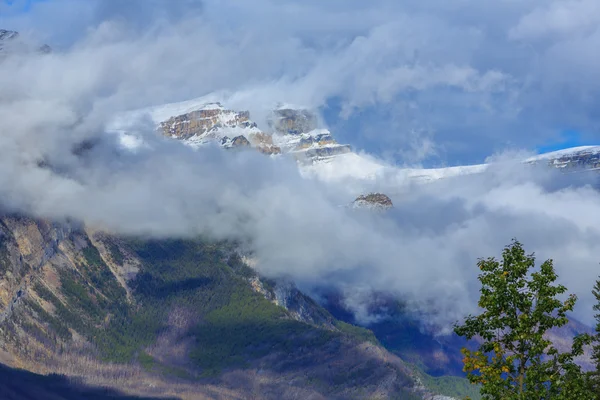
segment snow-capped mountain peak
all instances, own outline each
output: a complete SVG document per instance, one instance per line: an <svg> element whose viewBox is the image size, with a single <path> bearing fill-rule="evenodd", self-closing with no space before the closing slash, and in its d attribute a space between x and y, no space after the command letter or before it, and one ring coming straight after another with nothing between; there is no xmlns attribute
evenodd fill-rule
<svg viewBox="0 0 600 400"><path fill-rule="evenodd" d="M211 142L219 143L223 148L250 147L269 155L284 153L292 155L300 164L300 170L303 175L325 181L350 181L368 183L383 180L389 183L401 185L408 182L428 182L461 175L478 174L489 168L490 163L440 168L404 168L388 164L366 154L353 152L350 145L338 144L331 132L320 125L316 114L305 108L293 108L289 105L279 105L271 111L266 122L267 128L263 130L251 118L250 112L233 110L223 106L216 95L179 103L168 104L127 113L117 117L109 129L124 134L122 141L124 145L133 147L139 145L139 140L127 134L128 123L143 116L149 117L156 126L157 131L164 136L179 140L192 147L197 148ZM524 159L522 163L531 164L547 163L551 166L563 169L582 167L589 170L600 168L600 146L581 146L538 155Z"/></svg>

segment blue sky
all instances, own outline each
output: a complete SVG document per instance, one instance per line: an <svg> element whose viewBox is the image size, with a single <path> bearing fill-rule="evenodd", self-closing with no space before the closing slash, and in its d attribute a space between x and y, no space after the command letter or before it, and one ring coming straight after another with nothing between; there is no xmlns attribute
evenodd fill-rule
<svg viewBox="0 0 600 400"><path fill-rule="evenodd" d="M29 11L34 3L37 2L47 1L45 0L2 0L7 7L6 12L17 13L24 13Z"/></svg>
<svg viewBox="0 0 600 400"><path fill-rule="evenodd" d="M549 143L541 145L536 148L537 152L541 153L554 151L572 147L587 145L594 145L598 143L589 142L583 139L581 133L576 131L570 130L564 130L561 135L561 139L554 142Z"/></svg>
<svg viewBox="0 0 600 400"><path fill-rule="evenodd" d="M239 90L264 85L262 96L269 100L300 103L319 108L336 137L358 148L400 164L449 165L480 162L491 154L514 148L535 151L553 150L567 146L600 143L600 57L595 50L600 47L599 12L595 0L570 0L573 6L565 8L564 2L549 0L483 3L474 0L452 3L440 0L400 2L389 0L367 2L355 0L305 1L202 2L197 0L16 0L3 2L0 26L24 31L64 52L108 23L118 23L122 40L133 40L141 35L160 35L180 28L188 35L198 35L197 51L203 51L202 42L211 43L223 50L210 55L210 67L203 81L173 88L173 92L155 101L175 101L203 95L209 90ZM568 24L557 24L555 15L569 15ZM253 60L240 66L240 60Z"/></svg>

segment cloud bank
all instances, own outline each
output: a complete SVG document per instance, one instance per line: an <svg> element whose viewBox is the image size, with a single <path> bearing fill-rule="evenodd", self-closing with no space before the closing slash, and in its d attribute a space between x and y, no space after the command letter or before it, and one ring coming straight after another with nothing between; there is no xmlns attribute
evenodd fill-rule
<svg viewBox="0 0 600 400"><path fill-rule="evenodd" d="M329 124L355 146L400 162L424 162L435 165L475 162L508 146L530 149L559 140L564 129L581 131L582 141L593 142L598 136L598 56L600 16L595 0L539 0L524 2L505 0L487 4L471 0L450 3L439 0L425 2L382 0L366 3L358 0L321 2L258 0L250 3L185 1L54 0L33 3L28 13L0 13L0 25L17 29L66 50L80 43L82 38L111 21L113 34L136 39L145 36L163 37L170 30L178 30L186 47L185 57L165 54L161 64L169 70L182 71L182 66L175 67L167 62L202 63L195 75L168 92L138 99L151 103L182 100L204 94L213 89L253 88L257 99L276 99L324 108ZM165 71L153 79L159 81L169 74ZM414 140L415 132L423 136L423 140ZM187 30L179 29L188 20ZM413 155L424 149L419 158Z"/></svg>
<svg viewBox="0 0 600 400"><path fill-rule="evenodd" d="M461 8L446 3L392 2L368 3L353 1L307 2L197 3L167 9L169 2L130 2L62 0L35 5L29 14L0 19L45 39L55 26L36 25L43 13L73 20L69 5L81 8L81 22L55 35L64 45L45 57L19 54L0 62L0 197L3 208L47 218L74 218L119 234L142 234L162 237L204 235L245 240L259 259L259 268L265 275L290 277L305 287L327 284L355 293L383 292L401 296L439 328L474 310L477 296L475 259L497 254L515 236L542 258L555 258L562 281L583 298L577 315L590 321L591 284L597 273L600 203L593 178L566 176L509 162L501 163L482 174L446 179L425 186L381 178L376 187L390 194L397 208L385 215L358 212L339 207L353 198L343 185L304 179L290 159L273 160L251 152L229 153L210 147L196 151L157 136L150 121L141 121L133 127L148 144L134 152L125 151L106 130L106 124L117 112L199 96L222 89L234 94L235 105L258 114L279 100L327 109L335 102L338 133L343 136L345 123L361 116L368 121L356 143L376 140L388 148L416 152L425 144L452 162L466 154L490 153L507 147L523 147L548 139L565 125L595 130L596 59L584 54L597 40L593 2L570 2L570 9L549 1L522 2L502 1L484 8L478 2L461 2ZM577 27L560 21L565 13L585 18ZM423 138L414 132L429 132Z"/></svg>

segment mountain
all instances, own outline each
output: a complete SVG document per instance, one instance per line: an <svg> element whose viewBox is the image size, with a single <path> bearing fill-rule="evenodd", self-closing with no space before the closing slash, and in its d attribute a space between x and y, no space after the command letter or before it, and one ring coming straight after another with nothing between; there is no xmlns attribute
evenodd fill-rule
<svg viewBox="0 0 600 400"><path fill-rule="evenodd" d="M600 146L578 146L580 147L575 147L546 153L526 159L525 162L531 164L546 163L547 165L567 171L572 170L596 170L600 168Z"/></svg>
<svg viewBox="0 0 600 400"><path fill-rule="evenodd" d="M177 103L173 103L129 112L117 116L109 126L109 130L120 134L125 147L134 147L140 144L139 138L133 137L129 125L147 115L162 135L180 140L194 148L212 143L219 143L223 148L252 147L267 155L287 154L295 158L303 175L327 182L353 182L368 184L384 179L401 185L414 182L425 183L452 177L482 173L492 164L483 164L438 168L406 168L390 165L366 154L354 152L350 145L338 143L331 132L324 128L314 112L304 107L289 105L280 105L269 111L263 130L252 119L249 111L230 110L214 99L220 96L214 95ZM546 164L565 172L581 170L593 171L600 168L600 146L583 146L542 154L524 159L526 165Z"/></svg>
<svg viewBox="0 0 600 400"><path fill-rule="evenodd" d="M0 55L10 54L16 52L27 52L34 51L40 53L46 54L51 52L53 50L47 45L33 45L21 39L19 32L2 29L0 29Z"/></svg>
<svg viewBox="0 0 600 400"><path fill-rule="evenodd" d="M432 391L422 384L429 378L381 346L371 331L340 321L291 284L261 279L251 267L254 261L238 253L235 243L194 240L152 240L140 238L120 238L73 223L36 220L20 216L0 217L0 363L37 374L62 374L74 385L99 386L117 389L128 395L173 397L194 399L285 398L433 398ZM45 381L39 381L41 390L47 390ZM61 377L55 385L67 385Z"/></svg>
<svg viewBox="0 0 600 400"><path fill-rule="evenodd" d="M412 364L416 365L430 377L435 377L436 379L429 378L432 385L451 382L453 378L464 376L461 348L466 347L476 348L476 343L469 343L465 339L454 334L444 335L435 335L423 329L420 317L409 311L408 307L396 298L383 294L373 294L373 300L369 312L382 317L370 323L368 327L379 341L386 349ZM571 348L572 338L583 333L593 334L593 329L570 316L568 324L563 327L550 330L547 335L560 352L569 352ZM337 319L353 324L358 323L353 313L348 310L344 304L344 296L329 289L318 294L322 305ZM595 367L588 352L576 360L585 370L590 370ZM453 383L457 385L463 384L459 379Z"/></svg>
<svg viewBox="0 0 600 400"><path fill-rule="evenodd" d="M223 147L228 148L251 146L266 154L281 154L281 149L273 144L272 138L258 129L257 124L251 121L249 117L249 112L245 111L239 112L226 109L218 102L205 104L194 110L177 116L173 116L159 124L159 131L165 136L182 140L187 144L193 147L198 147L214 141L220 143Z"/></svg>
<svg viewBox="0 0 600 400"><path fill-rule="evenodd" d="M19 36L18 32L1 29L0 30L0 50L2 50L9 42L14 40Z"/></svg>
<svg viewBox="0 0 600 400"><path fill-rule="evenodd" d="M133 122L147 115L155 125L158 132L166 137L181 140L187 145L195 148L212 143L217 143L225 148L252 147L267 155L289 154L304 165L326 161L339 155L351 153L351 146L337 143L328 130L319 127L316 115L309 110L302 108L293 109L288 106L277 107L270 111L265 129L260 129L257 123L251 120L249 111L236 111L228 109L219 102L205 102L205 98L180 103L176 103L120 114L109 126L109 130L122 134L122 142L125 146L134 147L139 143L127 127Z"/></svg>

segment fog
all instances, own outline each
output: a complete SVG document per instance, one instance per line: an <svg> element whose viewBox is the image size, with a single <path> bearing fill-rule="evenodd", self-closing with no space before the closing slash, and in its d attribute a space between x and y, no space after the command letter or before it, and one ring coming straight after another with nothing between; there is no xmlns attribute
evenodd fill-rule
<svg viewBox="0 0 600 400"><path fill-rule="evenodd" d="M555 139L566 125L580 127L592 138L597 126L594 74L597 61L584 53L597 37L598 8L591 2L580 1L564 12L560 3L539 1L526 5L505 0L494 23L478 5L465 1L466 13L440 3L435 7L382 1L379 8L357 2L305 3L259 1L251 7L240 4L175 7L164 13L166 2L138 3L138 10L112 1L81 2L64 1L35 3L29 12L1 15L0 23L23 30L23 40L54 40L59 44L51 55L15 53L0 62L0 199L3 209L51 219L73 218L116 234L190 238L199 234L243 241L258 259L258 271L268 276L292 279L303 288L328 285L349 294L348 302L365 322L364 305L372 291L388 293L402 298L435 329L443 332L453 321L475 310L478 295L476 258L498 255L514 236L542 259L553 258L562 282L582 298L575 315L591 322L591 286L599 270L600 198L587 175L565 175L544 168L526 167L514 156L500 157L486 172L424 184L381 177L375 182L354 182L352 191L345 183L302 178L294 161L286 157L272 159L251 151L225 152L213 145L195 151L179 143L158 136L150 119L133 120L131 128L146 144L135 151L124 149L106 127L116 113L226 90L231 108L248 109L260 124L275 102L284 101L324 111L333 97L341 102L337 126L369 109L413 110L398 119L377 121L378 136L333 130L334 135L360 144L365 138L421 154L414 163L434 152L443 164L469 160L465 153L490 155ZM392 197L396 208L383 214L345 208L363 184L366 191L375 186ZM74 3L81 9L81 21L72 25L50 26L40 16L56 15L57 20L74 21ZM575 26L561 21L565 12L582 15L582 23ZM554 59L561 50L571 52L576 62ZM260 14L273 17L265 25L249 23ZM539 51L534 60L523 47L536 45ZM85 140L95 144L85 151L74 152ZM415 137L415 126L434 133ZM515 50L516 58L493 56Z"/></svg>

